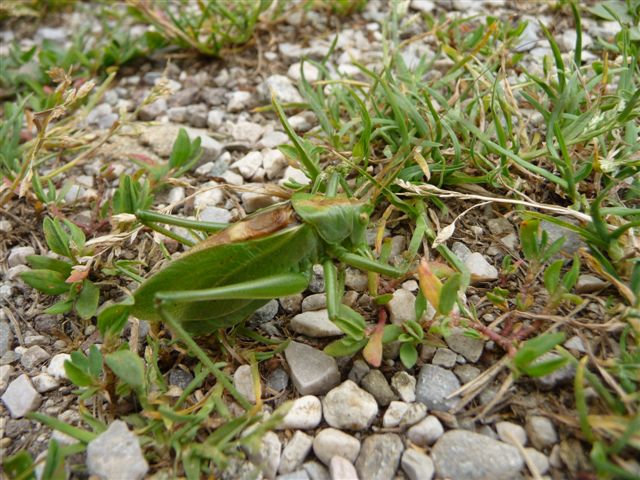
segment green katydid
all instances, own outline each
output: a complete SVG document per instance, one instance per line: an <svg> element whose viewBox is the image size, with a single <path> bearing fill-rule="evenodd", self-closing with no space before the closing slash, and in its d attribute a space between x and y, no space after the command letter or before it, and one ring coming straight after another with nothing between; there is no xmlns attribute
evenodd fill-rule
<svg viewBox="0 0 640 480"><path fill-rule="evenodd" d="M308 287L312 265L322 263L324 271L329 317L347 332L354 323L364 326L364 319L356 312L342 303L337 271L333 259L348 265L393 277L400 277L405 271L380 262L367 255L365 232L371 207L367 203L344 197L333 197L295 192L290 201L264 209L194 245L189 251L144 282L135 293L131 314L142 319L178 323L190 334L195 335L208 333L238 324L271 299L303 292ZM140 211L139 216L143 221L155 220L159 217ZM172 222L166 217L161 217L166 224Z"/></svg>

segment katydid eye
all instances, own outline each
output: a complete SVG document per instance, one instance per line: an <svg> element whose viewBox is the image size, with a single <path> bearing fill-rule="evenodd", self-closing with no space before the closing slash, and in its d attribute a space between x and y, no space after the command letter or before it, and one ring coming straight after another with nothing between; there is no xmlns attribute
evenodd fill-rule
<svg viewBox="0 0 640 480"><path fill-rule="evenodd" d="M364 224L368 223L369 219L369 215L368 214L363 212L364 213L360 213L359 218L360 222L363 224Z"/></svg>

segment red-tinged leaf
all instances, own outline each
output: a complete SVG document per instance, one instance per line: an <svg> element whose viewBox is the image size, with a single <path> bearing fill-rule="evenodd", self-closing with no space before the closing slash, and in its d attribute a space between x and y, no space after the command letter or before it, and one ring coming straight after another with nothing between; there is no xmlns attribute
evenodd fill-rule
<svg viewBox="0 0 640 480"><path fill-rule="evenodd" d="M89 273L89 269L84 267L74 267L71 272L69 276L65 281L65 283L73 283L80 282L87 278Z"/></svg>
<svg viewBox="0 0 640 480"><path fill-rule="evenodd" d="M437 276L433 273L427 260L423 258L420 263L418 270L420 288L424 296L435 309L438 310L440 300L440 296L442 288L442 283Z"/></svg>
<svg viewBox="0 0 640 480"><path fill-rule="evenodd" d="M380 313L379 320L373 332L369 338L369 340L362 353L365 360L373 367L378 367L381 365L383 350L383 341L384 327L386 320L386 313L383 309Z"/></svg>

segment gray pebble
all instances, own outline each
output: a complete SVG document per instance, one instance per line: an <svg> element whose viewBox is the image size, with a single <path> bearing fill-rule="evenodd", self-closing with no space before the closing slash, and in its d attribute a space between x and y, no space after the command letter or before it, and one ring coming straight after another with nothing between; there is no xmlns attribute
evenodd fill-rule
<svg viewBox="0 0 640 480"><path fill-rule="evenodd" d="M486 436L464 430L452 430L445 433L437 442L430 453L434 463L437 476L443 478L478 480L482 479L505 480L516 478L523 466L523 460L517 448L507 444L492 439Z"/></svg>
<svg viewBox="0 0 640 480"><path fill-rule="evenodd" d="M325 393L340 382L340 374L335 359L316 349L307 345L292 341L285 351L285 356L291 372L292 379L297 391L302 395L320 395Z"/></svg>
<svg viewBox="0 0 640 480"><path fill-rule="evenodd" d="M424 365L420 371L416 389L416 400L423 403L430 409L447 411L453 407L459 398L455 397L448 399L447 397L459 388L460 384L456 376L450 371L434 365Z"/></svg>
<svg viewBox="0 0 640 480"><path fill-rule="evenodd" d="M404 447L402 441L398 435L391 433L384 434L375 434L371 435L364 440L362 447L355 464L360 479L377 480L392 480L397 470Z"/></svg>

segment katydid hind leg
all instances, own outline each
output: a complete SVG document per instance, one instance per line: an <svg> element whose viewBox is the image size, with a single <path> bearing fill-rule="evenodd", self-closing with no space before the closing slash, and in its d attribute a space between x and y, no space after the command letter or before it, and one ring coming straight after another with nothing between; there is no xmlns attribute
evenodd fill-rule
<svg viewBox="0 0 640 480"><path fill-rule="evenodd" d="M239 299L271 299L303 292L307 288L309 281L308 276L302 273L285 273L243 282L206 289L174 291L161 291L156 293L155 297L160 302L174 302L183 303L207 301Z"/></svg>

